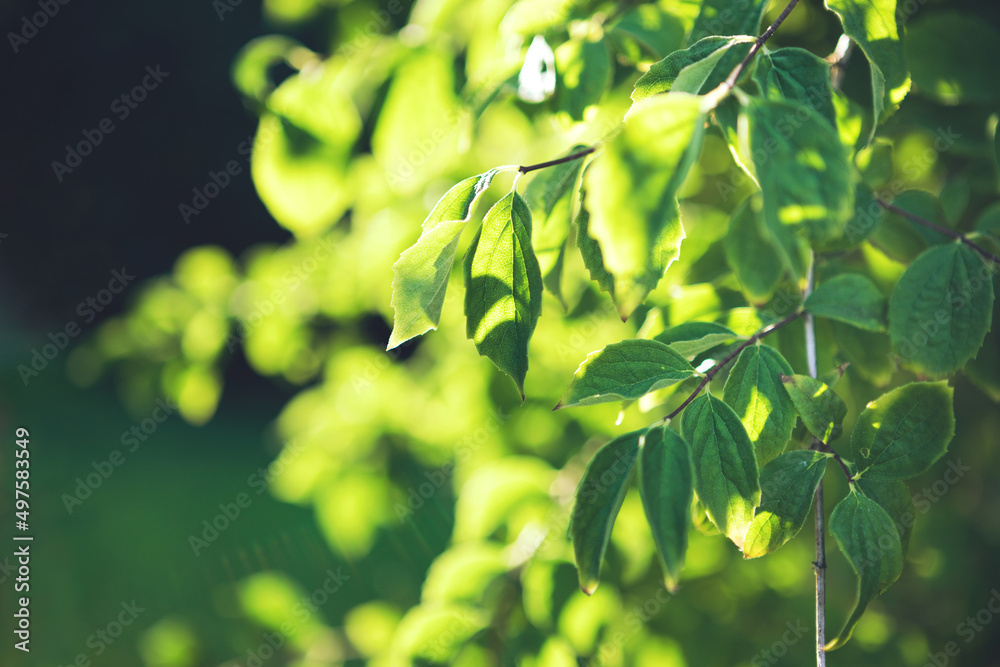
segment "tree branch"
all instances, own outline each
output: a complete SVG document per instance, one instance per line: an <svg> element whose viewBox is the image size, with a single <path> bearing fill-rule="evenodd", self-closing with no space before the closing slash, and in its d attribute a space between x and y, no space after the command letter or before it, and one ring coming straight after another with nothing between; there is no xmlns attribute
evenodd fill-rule
<svg viewBox="0 0 1000 667"><path fill-rule="evenodd" d="M850 470L839 454L828 445L817 438L814 438L813 446L810 448L820 452L831 454L833 459L838 463L845 475L848 482L853 482L854 478Z"/></svg>
<svg viewBox="0 0 1000 667"><path fill-rule="evenodd" d="M594 147L590 147L575 153L564 157L536 164L518 167L518 171L522 174L526 174L532 171L554 166L584 157L594 152L597 149Z"/></svg>
<svg viewBox="0 0 1000 667"><path fill-rule="evenodd" d="M1000 264L1000 257L992 253L969 239L963 234L923 218L890 203L880 198L876 197L875 201L884 209L901 216L915 223L933 230L950 237L959 240L988 260L995 264Z"/></svg>
<svg viewBox="0 0 1000 667"><path fill-rule="evenodd" d="M722 85L726 86L727 90L732 89L739 77L752 59L764 44L784 21L788 16L797 4L799 0L791 0L774 22L757 39L746 56L734 70L729 75Z"/></svg>
<svg viewBox="0 0 1000 667"><path fill-rule="evenodd" d="M813 564L815 573L815 593L816 661L817 667L826 667L825 638L825 603L826 599L825 580L825 517L822 478L817 486L814 499L815 543L816 559ZM818 374L816 355L815 323L812 314L806 314L805 327L807 363L810 376L816 378ZM810 261L804 300L811 294L814 284L815 255Z"/></svg>
<svg viewBox="0 0 1000 667"><path fill-rule="evenodd" d="M665 423L675 417L695 399L698 395L724 367L740 354L744 349L802 316L804 311L798 310L780 321L764 327L706 372L705 376L695 389L678 408L662 419L661 422Z"/></svg>

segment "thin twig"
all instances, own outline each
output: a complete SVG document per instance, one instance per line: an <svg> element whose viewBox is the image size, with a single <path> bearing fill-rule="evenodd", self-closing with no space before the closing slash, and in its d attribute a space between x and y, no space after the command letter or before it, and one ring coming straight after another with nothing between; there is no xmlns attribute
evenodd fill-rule
<svg viewBox="0 0 1000 667"><path fill-rule="evenodd" d="M804 311L798 310L780 321L764 327L706 372L705 376L696 388L679 407L660 421L664 423L674 418L695 399L698 395L724 367L740 354L744 349L793 321L802 315Z"/></svg>
<svg viewBox="0 0 1000 667"><path fill-rule="evenodd" d="M826 566L825 553L825 524L823 496L823 483L822 478L817 486L814 499L815 537L815 547L816 559L814 563L816 608L815 613L816 635L816 657L817 667L826 667L825 638L825 570ZM815 323L811 314L807 314L804 321L806 341L807 363L810 377L817 378ZM804 292L804 300L812 293L814 282L815 256L810 259L806 288Z"/></svg>
<svg viewBox="0 0 1000 667"><path fill-rule="evenodd" d="M799 0L791 0L774 22L757 39L746 56L736 68L732 71L723 84L729 89L733 88L737 80L754 56L764 44L784 21L788 16L797 4Z"/></svg>
<svg viewBox="0 0 1000 667"><path fill-rule="evenodd" d="M848 482L853 482L854 478L849 468L839 454L828 445L817 438L815 438L811 449L824 453L831 454L833 459L837 462L844 473Z"/></svg>
<svg viewBox="0 0 1000 667"><path fill-rule="evenodd" d="M995 264L1000 264L1000 257L992 253L969 239L963 234L923 218L890 203L880 198L874 199L882 208L906 218L915 223L923 226L955 239L959 240L988 260Z"/></svg>
<svg viewBox="0 0 1000 667"><path fill-rule="evenodd" d="M561 164L584 157L594 152L597 149L594 147L590 147L586 149L564 157L536 164L524 166L519 166L518 171L523 174L526 174L532 171Z"/></svg>

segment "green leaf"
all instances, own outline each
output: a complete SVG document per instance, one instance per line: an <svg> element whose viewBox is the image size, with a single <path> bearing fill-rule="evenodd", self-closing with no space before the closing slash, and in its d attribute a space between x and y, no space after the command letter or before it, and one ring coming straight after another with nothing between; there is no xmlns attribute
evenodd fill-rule
<svg viewBox="0 0 1000 667"><path fill-rule="evenodd" d="M690 359L719 345L743 338L721 324L706 322L687 322L671 328L655 336L654 340L667 344L685 358Z"/></svg>
<svg viewBox="0 0 1000 667"><path fill-rule="evenodd" d="M909 479L926 471L944 454L954 434L953 390L944 381L911 383L895 389L869 403L859 416L852 433L851 442L852 457L858 471L857 476L877 480Z"/></svg>
<svg viewBox="0 0 1000 667"><path fill-rule="evenodd" d="M846 403L826 384L807 375L787 375L782 378L784 387L808 431L819 440L827 444L836 439L842 431L842 424L847 412Z"/></svg>
<svg viewBox="0 0 1000 667"><path fill-rule="evenodd" d="M910 80L896 18L896 0L825 0L825 5L839 16L845 32L862 50L870 63L874 112L874 121L869 139L873 136L877 125L890 116L905 97L910 87Z"/></svg>
<svg viewBox="0 0 1000 667"><path fill-rule="evenodd" d="M910 263L930 245L950 243L952 238L936 231L915 223L895 212L885 211L870 240L888 256L903 263ZM948 227L941 204L933 194L925 191L909 190L898 194L892 202L894 206L944 227Z"/></svg>
<svg viewBox="0 0 1000 667"><path fill-rule="evenodd" d="M614 279L612 295L622 319L626 319L656 285L669 265L677 258L684 235L675 198L676 193L699 151L704 122L699 98L678 94L649 100L631 113L621 132L607 142L583 174L586 193L585 205L589 214L587 231L599 244L604 268Z"/></svg>
<svg viewBox="0 0 1000 667"><path fill-rule="evenodd" d="M848 641L869 603L890 586L901 575L903 563L902 551L898 533L886 511L877 502L853 491L835 507L830 520L830 529L839 547L858 576L857 599L853 610L838 636L826 645L825 650L833 650L842 646Z"/></svg>
<svg viewBox="0 0 1000 667"><path fill-rule="evenodd" d="M726 37L712 36L702 39L686 49L674 52L650 67L636 82L631 98L635 105L652 96L673 91L694 94L705 92L721 82L730 72L732 68L726 69L718 65L733 45L751 43L756 39L748 36Z"/></svg>
<svg viewBox="0 0 1000 667"><path fill-rule="evenodd" d="M857 490L878 503L886 512L894 524L900 537L903 557L907 554L916 514L913 498L905 482L898 480L877 481L866 478L861 478L854 481Z"/></svg>
<svg viewBox="0 0 1000 667"><path fill-rule="evenodd" d="M616 438L600 449L587 466L576 492L570 525L570 533L577 564L580 587L588 596L597 589L602 561L611 535L614 523L625 497L633 468L638 454L641 431L635 431Z"/></svg>
<svg viewBox="0 0 1000 667"><path fill-rule="evenodd" d="M684 40L684 27L678 18L654 4L642 4L625 13L612 29L612 34L616 36L624 34L634 39L658 59L678 49Z"/></svg>
<svg viewBox="0 0 1000 667"><path fill-rule="evenodd" d="M1000 403L1000 336L1000 332L992 331L988 336L988 340L975 359L967 362L963 368L963 373L994 402Z"/></svg>
<svg viewBox="0 0 1000 667"><path fill-rule="evenodd" d="M539 267L531 246L531 215L523 199L514 191L499 200L488 213L467 254L464 268L466 285L465 312L467 319L467 336L474 341L480 354L489 357L498 368L514 380L523 399L524 395L523 384L528 365L528 344L541 310L542 285Z"/></svg>
<svg viewBox="0 0 1000 667"><path fill-rule="evenodd" d="M763 556L776 550L794 537L800 530L812 506L814 494L826 468L827 455L817 452L800 450L783 454L764 465L760 472L760 483L762 490L761 501L746 536L743 556L747 559Z"/></svg>
<svg viewBox="0 0 1000 667"><path fill-rule="evenodd" d="M919 93L945 104L992 104L1000 100L1000 83L987 64L1000 61L1000 30L975 14L953 11L921 12L919 18L908 24L904 42L907 63L912 71L913 83Z"/></svg>
<svg viewBox="0 0 1000 667"><path fill-rule="evenodd" d="M994 296L992 276L989 269L972 250L958 242L942 246L934 246L923 253L909 266L897 283L889 304L889 330L894 351L915 371L935 376L952 373L960 368L978 352L990 327Z"/></svg>
<svg viewBox="0 0 1000 667"><path fill-rule="evenodd" d="M555 49L555 57L558 85L557 99L559 108L567 112L574 120L582 120L588 106L598 103L611 82L611 63L607 45L603 39L592 41L588 39L572 38Z"/></svg>
<svg viewBox="0 0 1000 667"><path fill-rule="evenodd" d="M761 20L768 4L767 0L753 0L749 3L745 0L704 0L689 37L692 43L714 35L757 35L760 31Z"/></svg>
<svg viewBox="0 0 1000 667"><path fill-rule="evenodd" d="M782 258L769 233L766 232L761 214L759 197L751 197L746 199L734 213L729 223L729 230L724 240L724 247L728 262L749 301L756 304L765 304L770 300L783 274Z"/></svg>
<svg viewBox="0 0 1000 667"><path fill-rule="evenodd" d="M648 520L664 574L666 586L672 592L676 590L684 563L690 525L693 496L693 473L689 446L678 434L663 426L648 429L641 439L638 471L641 497L645 513Z"/></svg>
<svg viewBox="0 0 1000 667"><path fill-rule="evenodd" d="M872 188L880 188L889 183L895 173L895 167L892 160L893 142L883 139L876 139L871 144L859 151L855 156L855 163L865 183Z"/></svg>
<svg viewBox="0 0 1000 667"><path fill-rule="evenodd" d="M800 279L805 276L809 260L809 241L821 242L840 236L853 212L854 187L846 151L834 129L824 118L808 107L791 101L752 100L746 109L749 126L749 144L762 192L765 225L777 242L785 264L795 278Z"/></svg>
<svg viewBox="0 0 1000 667"><path fill-rule="evenodd" d="M843 356L850 362L851 368L878 387L884 387L890 382L895 369L889 335L861 330L832 320L831 324L834 340Z"/></svg>
<svg viewBox="0 0 1000 667"><path fill-rule="evenodd" d="M609 345L600 351L591 353L579 367L562 400L556 408L588 405L612 401L637 399L648 393L680 382L698 373L683 356L666 344L654 340L640 339L630 339Z"/></svg>
<svg viewBox="0 0 1000 667"><path fill-rule="evenodd" d="M763 97L774 100L786 99L801 103L815 110L830 123L831 127L837 127L836 114L833 104L833 93L830 77L830 63L803 49L793 47L776 49L765 54L760 58L754 73L754 78L760 87Z"/></svg>
<svg viewBox="0 0 1000 667"><path fill-rule="evenodd" d="M451 664L460 649L482 630L490 625L490 615L480 608L464 604L444 604L437 602L421 603L409 609L400 621L392 635L390 652L395 656L406 657L411 664L416 657L438 664Z"/></svg>
<svg viewBox="0 0 1000 667"><path fill-rule="evenodd" d="M869 331L882 332L886 330L885 319L886 299L876 285L866 276L854 272L835 276L822 282L805 301L804 309L816 316L837 320Z"/></svg>
<svg viewBox="0 0 1000 667"><path fill-rule="evenodd" d="M335 224L353 203L355 194L349 183L349 164L354 144L362 128L362 122L351 95L336 81L337 67L328 61L307 74L295 74L286 78L266 100L267 111L261 115L251 154L251 174L258 195L277 222L301 238L316 237Z"/></svg>
<svg viewBox="0 0 1000 667"><path fill-rule="evenodd" d="M526 188L524 198L533 215L532 234L532 243L539 265L544 287L563 302L561 284L566 242L572 217L573 191L581 168L581 159L569 162L539 171ZM577 145L569 154L583 148Z"/></svg>
<svg viewBox="0 0 1000 667"><path fill-rule="evenodd" d="M497 171L495 169L464 180L451 188L438 202L423 223L421 235L415 244L401 254L393 267L395 273L391 303L395 311L394 326L386 349L392 349L412 338L438 326L448 281L461 233L472 215L475 203L490 184Z"/></svg>
<svg viewBox="0 0 1000 667"><path fill-rule="evenodd" d="M742 550L747 529L752 521L754 510L760 503L761 493L754 447L736 413L724 402L707 393L693 400L682 414L681 428L684 439L690 444L695 473L695 487L714 524Z"/></svg>
<svg viewBox="0 0 1000 667"><path fill-rule="evenodd" d="M844 230L844 235L821 245L819 249L823 251L838 251L853 248L870 237L877 228L885 212L881 205L876 201L874 191L863 182L858 181L855 185L854 213Z"/></svg>
<svg viewBox="0 0 1000 667"><path fill-rule="evenodd" d="M724 387L723 399L738 415L755 450L757 459L761 464L768 462L783 451L790 439L796 417L794 405L782 385L781 376L792 374L791 366L774 348L760 345L751 345L743 350L731 370Z"/></svg>
<svg viewBox="0 0 1000 667"><path fill-rule="evenodd" d="M598 283L599 288L613 295L614 291L614 278L605 267L602 252L599 244L589 232L590 215L587 209L586 202L587 194L585 185L587 168L584 168L584 181L579 190L580 200L580 206L575 220L576 228L576 241L585 265L589 272L592 280Z"/></svg>

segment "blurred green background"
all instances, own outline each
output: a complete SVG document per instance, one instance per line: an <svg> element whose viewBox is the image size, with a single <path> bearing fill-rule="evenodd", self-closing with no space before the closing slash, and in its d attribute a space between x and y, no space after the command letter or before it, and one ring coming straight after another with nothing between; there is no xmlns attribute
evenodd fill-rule
<svg viewBox="0 0 1000 667"><path fill-rule="evenodd" d="M768 558L746 562L725 539L693 533L682 589L675 597L664 592L638 495L630 492L618 520L599 589L591 599L580 593L564 534L572 494L589 457L608 438L661 417L662 408L641 401L618 418L617 405L551 412L585 354L634 334L643 323L715 320L752 332L757 316L726 272L722 242L728 214L750 190L718 134L711 134L681 194L686 236L680 256L642 311L623 324L574 253L566 255L565 307L549 295L531 347L526 403L465 337L459 285L449 290L440 329L389 354L391 263L413 242L430 207L454 182L497 165L536 163L603 136L622 117L639 67L682 46L700 5L693 0L653 4L510 0L200 2L64 4L24 43L8 36L0 251L1 487L11 489L15 427L31 431L32 652L13 649L12 492L0 494L1 664L177 667L283 665L639 665L810 665L813 609L811 529ZM830 655L830 665L999 665L1000 621L987 605L1000 589L1000 410L1000 362L993 332L973 373L955 378L957 434L946 457L911 486L919 514L903 576L867 613L850 645ZM967 229L996 216L997 173L992 154L1000 85L990 72L937 67L950 58L997 63L1000 10L994 3L925 1L906 21L914 91L883 131L882 164L862 165L876 183L937 194L950 225ZM518 98L516 74L536 33L552 44L560 73L574 45L600 34L609 74L595 104L581 108L569 67L552 98L537 104ZM820 371L868 356L865 373L852 366L837 389L851 408L849 423L885 383L912 380L886 357L884 340L870 338L820 359ZM828 55L839 37L836 19L813 0L803 0L772 41ZM855 56L847 70L842 132L862 137L869 83L865 59ZM855 578L830 540L828 626L837 630L853 600ZM104 119L116 126L62 179L53 168ZM891 283L905 267L885 248L865 243L858 260ZM121 117L116 103L158 65L169 74ZM4 31L27 35L22 19L43 11L37 2L18 2L0 10ZM804 368L801 323L769 339L799 369ZM115 270L136 276L119 295L106 289ZM827 476L828 511L845 490L840 476ZM480 216L510 182L502 174L479 207ZM956 139L944 152L933 145L944 129ZM962 649L957 658L941 653L952 640ZM948 465L969 466L956 480Z"/></svg>

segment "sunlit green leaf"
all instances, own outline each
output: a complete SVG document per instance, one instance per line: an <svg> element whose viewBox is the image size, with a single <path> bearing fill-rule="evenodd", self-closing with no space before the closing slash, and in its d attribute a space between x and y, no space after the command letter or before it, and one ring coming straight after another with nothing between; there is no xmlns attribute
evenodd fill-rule
<svg viewBox="0 0 1000 667"><path fill-rule="evenodd" d="M690 359L719 345L742 338L721 324L706 322L688 322L671 328L655 336L654 340L667 344L673 349L686 358Z"/></svg>
<svg viewBox="0 0 1000 667"><path fill-rule="evenodd" d="M542 288L541 274L531 246L531 214L520 195L513 191L500 200L488 213L468 252L464 266L466 286L465 305L468 337L475 341L479 353L490 358L496 366L514 380L523 398L523 385L528 365L527 348L541 310Z"/></svg>
<svg viewBox="0 0 1000 667"><path fill-rule="evenodd" d="M796 416L793 404L782 384L781 376L793 374L792 368L784 358L772 347L760 345L752 345L743 350L731 370L724 389L723 398L741 420L756 453L757 460L762 464L768 462L783 451L790 439Z"/></svg>
<svg viewBox="0 0 1000 667"><path fill-rule="evenodd" d="M585 205L589 211L588 232L599 244L604 267L614 278L613 297L623 320L635 309L658 282L667 268L677 257L684 234L675 200L676 193L699 151L704 122L699 98L680 94L650 100L632 112L622 131L604 145L584 174L586 193Z"/></svg>
<svg viewBox="0 0 1000 667"><path fill-rule="evenodd" d="M605 267L600 245L589 232L590 213L587 209L586 202L587 196L585 183L587 168L584 172L584 183L579 190L580 204L575 220L576 228L576 243L590 276L598 285L600 289L610 294L614 294L614 278Z"/></svg>
<svg viewBox="0 0 1000 667"><path fill-rule="evenodd" d="M589 463L576 491L570 526L570 532L577 564L580 587L589 596L598 586L601 565L615 521L625 497L634 464L638 455L641 431L635 431L618 437L600 449Z"/></svg>
<svg viewBox="0 0 1000 667"><path fill-rule="evenodd" d="M830 529L839 547L858 576L857 599L853 610L838 636L826 645L826 650L833 650L842 646L851 638L853 631L869 603L888 588L901 575L903 562L900 538L893 521L879 504L859 493L853 491L835 507L830 520Z"/></svg>
<svg viewBox="0 0 1000 667"><path fill-rule="evenodd" d="M841 234L853 212L854 187L846 152L835 131L828 121L807 106L787 101L750 101L746 109L749 126L749 144L762 192L765 226L776 240L786 266L797 280L805 275L809 256L809 241L820 242L837 237Z"/></svg>
<svg viewBox="0 0 1000 667"><path fill-rule="evenodd" d="M574 119L581 120L587 107L598 102L610 84L611 69L610 56L604 39L593 41L583 38L572 38L555 49L555 56L557 76L557 99L559 108L567 112Z"/></svg>
<svg viewBox="0 0 1000 667"><path fill-rule="evenodd" d="M442 604L433 602L419 605L410 609L400 622L393 637L390 653L401 659L424 658L439 663L448 663L462 645L490 623L488 613L473 606L461 604Z"/></svg>
<svg viewBox="0 0 1000 667"><path fill-rule="evenodd" d="M737 208L729 222L729 230L724 240L724 245L727 259L748 299L753 303L762 304L770 300L783 274L782 259L770 235L763 228L764 223L759 209L760 201L752 197L746 200Z"/></svg>
<svg viewBox="0 0 1000 667"><path fill-rule="evenodd" d="M954 433L953 389L944 382L908 384L897 388L870 402L858 418L851 436L852 458L858 470L858 476L878 480L909 479L929 469L933 463L943 455Z"/></svg>
<svg viewBox="0 0 1000 667"><path fill-rule="evenodd" d="M824 443L828 444L839 436L842 431L842 423L847 411L846 403L826 384L807 375L783 376L783 385L808 431L815 437Z"/></svg>
<svg viewBox="0 0 1000 667"><path fill-rule="evenodd" d="M693 497L693 476L689 445L675 432L664 426L651 428L644 433L641 439L638 470L640 491L644 510L651 529L663 570L666 585L669 590L674 591L678 585L687 547L687 536L691 521L691 508Z"/></svg>
<svg viewBox="0 0 1000 667"><path fill-rule="evenodd" d="M251 172L257 192L271 214L282 225L300 237L318 236L338 221L352 201L352 193L347 184L347 161L361 127L361 120L350 97L330 81L337 73L330 67L325 67L311 76L294 75L285 80L267 99L267 111L262 115L253 146Z"/></svg>
<svg viewBox="0 0 1000 667"><path fill-rule="evenodd" d="M524 198L532 214L532 242L541 273L544 287L562 301L561 283L566 241L569 233L572 214L574 189L581 167L581 159L569 162L539 171L526 188ZM583 147L577 146L569 152L573 153Z"/></svg>
<svg viewBox="0 0 1000 667"><path fill-rule="evenodd" d="M757 463L753 445L737 415L726 403L707 393L696 398L681 414L683 438L690 444L695 473L695 487L714 524L739 547L743 548L743 541L761 497Z"/></svg>
<svg viewBox="0 0 1000 667"><path fill-rule="evenodd" d="M816 316L838 320L866 330L881 332L886 330L885 321L886 300L876 285L866 276L856 273L848 273L835 276L819 284L804 302L804 309Z"/></svg>
<svg viewBox="0 0 1000 667"><path fill-rule="evenodd" d="M624 34L636 40L647 50L656 57L661 58L679 48L684 38L684 27L678 19L655 4L642 4L623 15L621 19L613 25L612 35Z"/></svg>
<svg viewBox="0 0 1000 667"><path fill-rule="evenodd" d="M580 406L612 401L637 399L648 393L677 383L698 374L683 356L669 346L656 340L631 339L609 345L600 351L591 353L578 369L562 400L557 407Z"/></svg>
<svg viewBox="0 0 1000 667"><path fill-rule="evenodd" d="M830 123L831 127L837 127L836 114L833 104L833 93L830 81L830 65L826 61L803 49L797 48L780 48L762 55L754 72L754 78L760 87L764 97L775 100L786 99L801 103L815 110Z"/></svg>
<svg viewBox="0 0 1000 667"><path fill-rule="evenodd" d="M855 157L855 163L865 183L872 188L879 188L887 184L893 176L895 168L892 160L893 142L879 138L857 153Z"/></svg>
<svg viewBox="0 0 1000 667"><path fill-rule="evenodd" d="M827 456L818 452L800 450L783 454L764 465L760 470L761 501L747 533L744 545L744 558L756 558L772 552L782 546L799 532L812 505L816 488L826 469Z"/></svg>
<svg viewBox="0 0 1000 667"><path fill-rule="evenodd" d="M760 31L761 20L768 4L767 0L706 0L701 3L701 8L689 38L692 43L714 35L757 35Z"/></svg>
<svg viewBox="0 0 1000 667"><path fill-rule="evenodd" d="M889 303L889 330L894 351L914 370L936 376L954 372L977 354L990 327L994 300L993 280L988 267L974 252L961 243L931 247L917 258L898 281Z"/></svg>
<svg viewBox="0 0 1000 667"><path fill-rule="evenodd" d="M825 0L825 5L839 16L845 32L863 51L870 64L875 123L870 134L874 135L875 126L892 114L909 91L910 81L896 17L897 0Z"/></svg>
<svg viewBox="0 0 1000 667"><path fill-rule="evenodd" d="M481 193L487 189L497 170L491 170L477 176L466 179L453 187L440 199L421 226L423 230L417 242L403 253L393 266L394 274L392 303L396 316L387 349L392 349L406 341L431 329L436 329L440 318L448 280L455 257L461 232L472 215L475 203Z"/></svg>
<svg viewBox="0 0 1000 667"><path fill-rule="evenodd" d="M652 96L672 91L693 94L705 92L716 85L728 75L731 68L725 69L718 65L730 48L737 44L748 44L754 41L753 37L746 36L734 37L711 36L701 40L686 49L672 53L662 60L652 65L636 82L631 97L635 104Z"/></svg>

